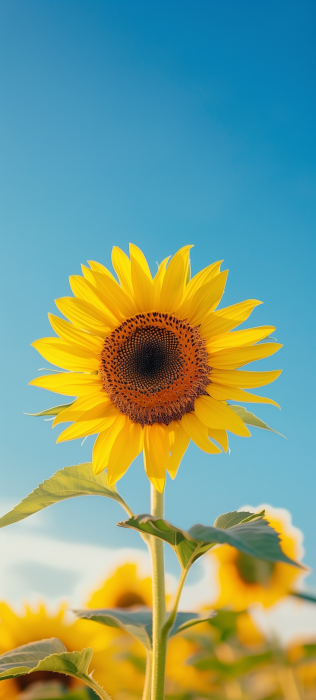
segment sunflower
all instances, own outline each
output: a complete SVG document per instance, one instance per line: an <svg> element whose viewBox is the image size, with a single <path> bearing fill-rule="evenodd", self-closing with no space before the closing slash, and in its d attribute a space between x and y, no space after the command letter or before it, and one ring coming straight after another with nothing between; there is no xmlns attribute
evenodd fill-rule
<svg viewBox="0 0 316 700"><path fill-rule="evenodd" d="M133 665L127 658L121 659L122 643L117 643L114 630L109 629L90 621L69 619L65 605L61 605L55 613L49 612L44 602L33 608L26 606L24 611L20 614L16 612L5 602L0 602L0 655L21 645L40 640L44 638L57 637L64 643L68 651L73 651L92 646L94 651L91 667L94 671L94 679L111 694L117 694L126 685L131 691L138 690L142 687L143 677L135 669ZM70 690L80 685L80 681L63 674L43 672L40 672L0 682L0 700L12 700L18 698L20 693L34 683L56 681L63 688Z"/></svg>
<svg viewBox="0 0 316 700"><path fill-rule="evenodd" d="M151 577L141 577L136 563L129 562L116 568L113 574L103 582L99 588L92 592L91 596L86 603L87 607L95 609L102 608L128 608L135 605L152 606L152 581Z"/></svg>
<svg viewBox="0 0 316 700"><path fill-rule="evenodd" d="M216 560L218 567L218 576L220 587L219 597L214 604L216 608L229 606L234 610L243 610L253 603L260 602L265 607L269 607L283 597L289 594L302 575L302 571L293 566L281 563L274 563L259 559L243 553L228 545L223 545L213 550L209 555ZM253 512L259 512L265 508L266 513L265 518L280 535L280 545L283 552L289 557L297 561L303 557L302 540L302 534L300 530L292 525L290 513L283 509L278 509L268 505L262 505L257 508L248 507Z"/></svg>
<svg viewBox="0 0 316 700"><path fill-rule="evenodd" d="M170 259L166 258L159 266L156 275L152 277L147 261L140 249L130 244L130 259L117 247L113 247L112 262L118 280L100 263L89 261L90 267L82 266L83 276L70 276L70 285L74 296L57 299L56 306L68 321L49 314L50 323L57 336L34 341L33 345L47 361L67 371L35 378L30 384L76 398L71 405L56 416L53 425L65 422L73 423L59 435L57 442L98 434L93 449L93 467L96 474L107 468L109 483L113 484L121 478L137 455L143 450L145 470L154 487L161 493L164 488L166 469L173 479L191 439L205 453L216 454L228 449L227 431L243 437L251 436L242 419L227 405L227 400L233 400L276 404L272 400L248 393L243 389L263 386L275 380L281 371L256 372L238 371L239 367L274 354L281 346L275 342L258 343L269 336L275 327L267 326L231 332L237 326L246 320L260 301L248 300L220 310L216 310L224 292L228 271L220 271L221 262L215 262L190 279L190 246L183 247Z"/></svg>

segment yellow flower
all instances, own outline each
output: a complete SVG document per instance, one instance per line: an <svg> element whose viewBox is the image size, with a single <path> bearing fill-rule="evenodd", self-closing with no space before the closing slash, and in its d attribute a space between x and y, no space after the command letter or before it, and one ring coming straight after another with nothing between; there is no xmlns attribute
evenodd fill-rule
<svg viewBox="0 0 316 700"><path fill-rule="evenodd" d="M95 609L102 608L128 608L135 605L142 605L152 607L152 580L150 577L142 578L139 574L136 563L126 563L115 570L114 574L104 581L98 589L93 592L87 603L87 607Z"/></svg>
<svg viewBox="0 0 316 700"><path fill-rule="evenodd" d="M293 566L281 563L274 563L252 557L243 553L228 545L223 545L211 551L209 555L217 561L218 567L218 575L220 586L220 594L214 605L218 608L228 606L234 610L244 610L253 603L258 602L262 603L265 608L270 606L293 590L298 579L302 575L302 571ZM262 505L257 508L246 507L253 512L260 512L262 508L266 510L266 519L270 524L280 535L280 543L282 551L289 557L297 561L301 559L303 555L302 544L302 533L291 524L291 517L287 510L274 508L269 505Z"/></svg>
<svg viewBox="0 0 316 700"><path fill-rule="evenodd" d="M117 247L113 247L112 262L118 280L101 264L90 261L90 268L82 266L83 276L70 276L70 285L74 296L56 300L57 307L68 321L49 314L50 323L59 337L47 338L32 343L46 360L67 371L37 378L29 383L64 395L78 397L71 406L56 417L53 424L72 422L59 436L57 442L98 434L93 450L93 466L96 474L107 468L110 485L121 478L137 455L143 450L146 474L158 492L163 492L166 469L173 479L191 439L202 450L211 454L221 453L219 446L228 451L227 431L245 437L250 436L249 430L238 416L227 406L227 399L276 404L271 400L247 393L243 389L263 386L275 380L281 371L257 372L238 371L240 367L273 354L282 346L276 343L258 343L276 329L270 326L230 332L248 318L258 301L248 300L220 310L216 310L224 291L228 271L220 272L220 262L213 263L189 280L189 245L181 249L169 260L164 259L153 279L144 254L134 245L130 245L130 259Z"/></svg>
<svg viewBox="0 0 316 700"><path fill-rule="evenodd" d="M0 602L0 655L21 645L47 638L57 637L64 643L68 651L80 650L86 647L93 646L94 653L90 668L94 670L94 678L111 694L116 694L123 688L132 691L142 689L143 677L128 660L121 659L122 643L117 644L115 631L104 627L94 622L82 620L71 621L66 613L66 606L62 605L55 613L49 613L44 604L40 604L36 609L32 609L27 605L23 613L19 614L13 610L4 602ZM63 686L69 689L76 687L80 684L75 678L61 674L40 672L0 682L0 700L10 700L18 697L22 690L36 682L44 682L56 680Z"/></svg>

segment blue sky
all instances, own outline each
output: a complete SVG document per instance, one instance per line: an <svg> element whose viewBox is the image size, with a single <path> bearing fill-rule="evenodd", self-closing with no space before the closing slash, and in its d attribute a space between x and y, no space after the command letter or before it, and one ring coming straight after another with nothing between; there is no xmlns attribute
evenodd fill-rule
<svg viewBox="0 0 316 700"><path fill-rule="evenodd" d="M264 369L283 368L283 374L268 392L283 408L257 407L257 413L289 439L254 430L252 439L231 438L231 455L211 457L190 446L175 482L167 481L166 516L183 528L199 521L210 525L218 514L248 504L268 503L291 510L294 524L305 532L306 563L316 570L315 461L313 441L315 430L315 305L314 286L316 173L315 168L315 3L307 0L241 1L157 2L90 0L3 0L1 7L1 191L2 267L1 420L2 436L1 499L4 504L16 502L60 467L91 460L92 439L56 445L57 430L49 423L23 415L55 404L56 396L27 385L39 368L47 365L30 345L34 339L51 334L46 312L54 312L54 299L69 294L68 275L80 273L80 264L91 258L110 265L111 248L115 243L127 251L129 240L142 247L152 266L184 244L193 243L192 272L220 258L230 270L223 304L227 305L250 297L265 301L252 315L251 325L275 324L277 338L285 346L278 355L260 364ZM122 516L117 505L98 499L78 499L55 507L42 519L42 533L56 538L114 547L139 546L137 535L114 526ZM148 484L139 458L119 485L136 512L148 511ZM316 585L315 573L308 582Z"/></svg>

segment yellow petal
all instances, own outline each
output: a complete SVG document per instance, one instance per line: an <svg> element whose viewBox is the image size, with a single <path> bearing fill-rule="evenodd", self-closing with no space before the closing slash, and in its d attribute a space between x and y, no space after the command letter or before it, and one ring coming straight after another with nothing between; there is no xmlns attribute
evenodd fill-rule
<svg viewBox="0 0 316 700"><path fill-rule="evenodd" d="M146 474L156 490L161 493L163 492L165 481L165 470L168 462L169 456L168 452L169 448L169 443L167 439L166 427L157 423L153 425L146 425L144 429L144 463Z"/></svg>
<svg viewBox="0 0 316 700"><path fill-rule="evenodd" d="M226 454L228 450L228 439L227 432L224 430L220 430L212 429L208 428L208 433L209 437L213 439L220 444Z"/></svg>
<svg viewBox="0 0 316 700"><path fill-rule="evenodd" d="M212 429L221 429L228 430L237 435L245 437L250 436L250 432L241 419L227 406L221 402L214 399L209 396L201 396L196 399L195 404L195 412L200 421L206 426Z"/></svg>
<svg viewBox="0 0 316 700"><path fill-rule="evenodd" d="M104 338L99 337L80 330L68 322L50 313L48 315L50 323L53 329L59 337L64 339L68 343L82 347L94 353L100 354L102 350L104 342Z"/></svg>
<svg viewBox="0 0 316 700"><path fill-rule="evenodd" d="M254 308L262 303L262 302L255 300L247 300L245 301L216 311L208 315L201 325L199 331L202 336L207 340L214 336L228 332L243 322L247 320Z"/></svg>
<svg viewBox="0 0 316 700"><path fill-rule="evenodd" d="M282 370L267 371L259 372L232 370L221 371L217 370L210 370L210 377L211 381L219 384L230 385L235 387L247 389L248 388L255 388L264 386L276 380L281 374Z"/></svg>
<svg viewBox="0 0 316 700"><path fill-rule="evenodd" d="M275 327L271 326L262 326L260 327L225 333L216 336L210 335L206 346L209 353L222 349L233 347L243 347L250 346L262 340L275 331Z"/></svg>
<svg viewBox="0 0 316 700"><path fill-rule="evenodd" d="M112 264L115 271L119 280L121 286L124 291L129 295L134 296L131 274L131 263L127 255L118 247L114 246L112 252Z"/></svg>
<svg viewBox="0 0 316 700"><path fill-rule="evenodd" d="M72 372L68 372L64 373L55 373L48 375L40 376L32 380L29 384L41 388L54 392L69 396L88 396L98 390L102 390L102 382L98 375L84 374Z"/></svg>
<svg viewBox="0 0 316 700"><path fill-rule="evenodd" d="M49 362L61 368L74 371L91 372L99 369L100 363L100 357L93 353L78 347L74 347L68 344L64 340L57 338L43 338L30 344Z"/></svg>
<svg viewBox="0 0 316 700"><path fill-rule="evenodd" d="M87 280L80 276L73 275L69 278L70 286L75 297L90 304L108 316L113 324L117 324L121 319L120 314L113 307L111 308L107 299Z"/></svg>
<svg viewBox="0 0 316 700"><path fill-rule="evenodd" d="M120 415L118 411L112 409L111 414L104 418L99 418L88 421L77 421L64 430L59 436L56 442L58 443L79 438L81 438L101 432L105 430L114 423L118 415Z"/></svg>
<svg viewBox="0 0 316 700"><path fill-rule="evenodd" d="M199 288L208 282L220 273L220 267L223 260L216 262L205 268L200 271L189 281L186 287L184 297L186 300L192 297Z"/></svg>
<svg viewBox="0 0 316 700"><path fill-rule="evenodd" d="M135 301L139 312L145 312L153 309L154 303L154 290L153 283L147 262L140 250L136 246L130 245L131 265L131 273L134 292Z"/></svg>
<svg viewBox="0 0 316 700"><path fill-rule="evenodd" d="M110 486L117 482L124 474L126 472L130 465L142 450L143 438L141 425L130 421L129 418L125 417L125 422L113 444L109 457L107 470L108 482Z"/></svg>
<svg viewBox="0 0 316 700"><path fill-rule="evenodd" d="M158 309L160 308L160 294L162 285L166 270L166 267L170 257L166 257L160 264L157 272L153 280L154 292L154 307Z"/></svg>
<svg viewBox="0 0 316 700"><path fill-rule="evenodd" d="M94 474L98 474L104 470L108 466L109 456L114 443L125 423L125 416L122 414L117 416L115 421L107 430L100 433L96 439L93 449L93 455L92 457Z"/></svg>
<svg viewBox="0 0 316 700"><path fill-rule="evenodd" d="M187 314L187 318L192 325L195 326L201 324L207 315L214 310L221 300L225 288L228 272L228 270L222 272L209 282L198 289L191 300L189 310Z"/></svg>
<svg viewBox="0 0 316 700"><path fill-rule="evenodd" d="M161 289L159 311L168 312L175 310L182 300L186 284L188 270L190 250L193 246L187 245L180 249L171 259L165 273Z"/></svg>
<svg viewBox="0 0 316 700"><path fill-rule="evenodd" d="M100 273L98 272L90 271L91 280L97 291L100 296L113 315L118 318L124 319L133 316L137 311L133 298L124 291L119 285L114 278Z"/></svg>
<svg viewBox="0 0 316 700"><path fill-rule="evenodd" d="M167 431L169 442L169 459L166 465L167 470L172 479L174 479L176 475L182 459L188 447L190 440L188 435L183 428L180 421L173 421L168 427Z"/></svg>
<svg viewBox="0 0 316 700"><path fill-rule="evenodd" d="M206 387L208 394L218 401L229 400L254 403L271 404L276 406L280 408L279 404L271 399L251 394L248 393L241 389L227 385L228 386L221 385L213 382Z"/></svg>
<svg viewBox="0 0 316 700"><path fill-rule="evenodd" d="M103 390L98 392L93 393L88 396L76 399L72 405L57 415L53 422L52 427L64 422L70 422L87 419L91 420L92 419L107 417L107 408L112 405L112 403ZM95 409L92 414L91 413L91 409ZM110 412L112 416L112 409Z"/></svg>
<svg viewBox="0 0 316 700"><path fill-rule="evenodd" d="M70 321L77 327L103 337L108 334L117 324L113 323L112 317L104 313L102 313L92 305L84 301L70 297L65 297L55 300L55 303L59 311Z"/></svg>
<svg viewBox="0 0 316 700"><path fill-rule="evenodd" d="M90 266L91 270L105 275L111 278L115 281L116 281L114 277L110 271L103 265L97 262L89 260L88 263Z"/></svg>
<svg viewBox="0 0 316 700"><path fill-rule="evenodd" d="M181 424L191 440L201 449L205 452L212 454L216 454L221 453L221 450L209 440L207 427L200 421L195 413L191 412L184 414L181 420Z"/></svg>
<svg viewBox="0 0 316 700"><path fill-rule="evenodd" d="M274 354L283 346L277 343L263 343L254 346L237 349L231 348L213 353L208 355L208 365L213 368L220 369L227 369L232 370L245 365L251 362L272 356Z"/></svg>

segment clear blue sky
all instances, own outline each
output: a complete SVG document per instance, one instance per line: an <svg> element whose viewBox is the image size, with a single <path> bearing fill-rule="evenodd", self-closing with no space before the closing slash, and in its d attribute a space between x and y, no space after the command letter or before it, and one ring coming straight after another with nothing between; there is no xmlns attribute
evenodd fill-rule
<svg viewBox="0 0 316 700"><path fill-rule="evenodd" d="M108 264L113 243L127 250L129 240L143 248L152 266L184 244L193 243L193 272L222 257L230 271L224 301L227 305L250 297L265 301L252 315L252 325L276 324L276 338L285 345L278 355L261 364L264 369L283 367L284 373L268 392L282 405L282 413L273 407L256 407L259 414L289 439L253 430L253 439L231 438L231 456L212 457L190 447L174 484L167 480L167 517L184 528L198 521L210 525L218 514L248 504L268 503L291 510L294 523L305 532L306 562L316 570L315 458L314 449L315 419L315 96L315 2L307 0L200 0L196 2L121 0L3 0L1 6L1 87L2 267L1 418L2 442L1 500L17 501L58 468L90 459L92 439L56 445L57 428L52 432L50 423L23 415L56 404L56 397L27 384L45 364L29 343L50 333L46 312L54 312L54 299L68 294L68 275L80 272L80 264L91 258ZM77 499L52 510L45 527L52 536L94 543L137 546L137 535L113 526L122 514L116 505L100 499ZM139 459L119 485L137 512L148 511L148 485Z"/></svg>

